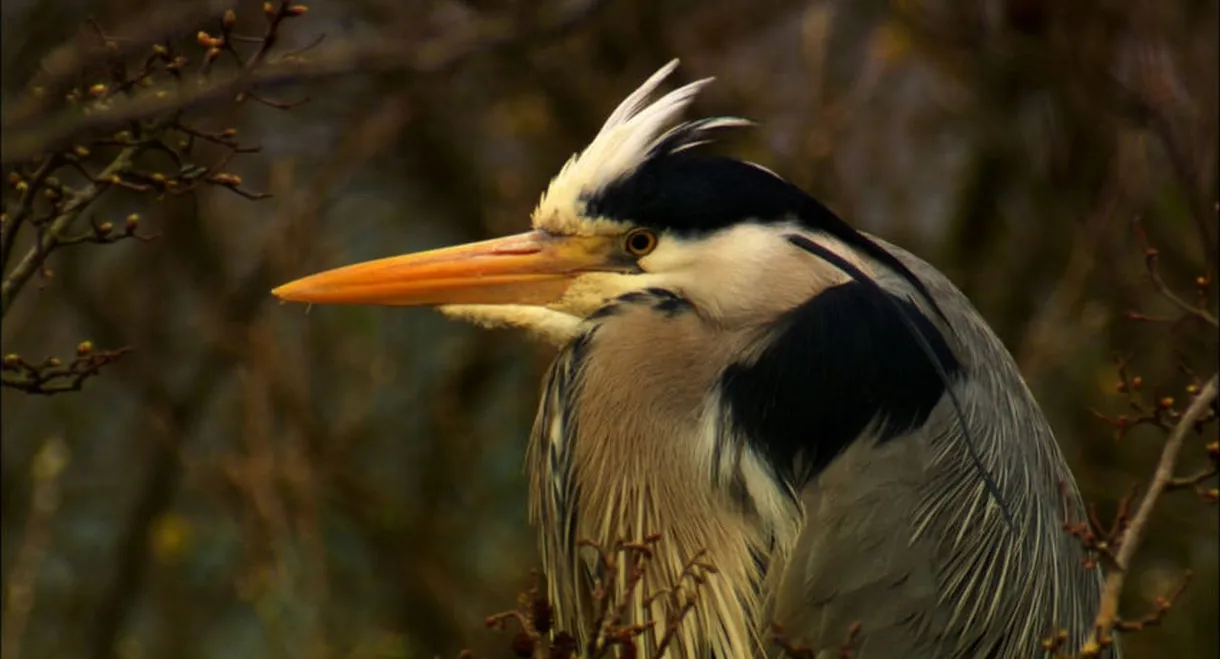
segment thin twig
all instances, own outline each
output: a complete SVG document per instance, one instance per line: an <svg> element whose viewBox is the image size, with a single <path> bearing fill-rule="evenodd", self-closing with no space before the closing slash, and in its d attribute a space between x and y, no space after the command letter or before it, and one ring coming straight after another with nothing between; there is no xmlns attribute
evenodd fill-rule
<svg viewBox="0 0 1220 659"><path fill-rule="evenodd" d="M81 390L85 382L98 374L105 367L116 362L132 350L129 346L111 350L93 350L92 342L86 341L79 344L77 355L71 362L64 364L57 358L49 358L38 364L30 363L17 354L6 355L0 368L3 372L0 382L0 386L16 389L30 394L51 395Z"/></svg>
<svg viewBox="0 0 1220 659"><path fill-rule="evenodd" d="M209 14L219 14L229 2L222 0L180 0L170 3L152 3L139 13L131 12L121 24L124 37L106 34L104 39L114 44L114 49L109 51L96 39L82 39L76 33L41 59L38 74L30 81L25 95L5 104L3 116L0 120L7 140L11 130L19 132L22 126L27 129L47 115L52 99L60 98L82 69L104 54L117 59L133 55L160 41L163 35L175 34L206 18Z"/></svg>
<svg viewBox="0 0 1220 659"><path fill-rule="evenodd" d="M387 40L363 44L348 42L317 50L312 58L294 57L272 61L261 61L254 71L244 69L224 76L215 75L208 84L177 89L151 89L130 99L115 99L108 111L87 116L71 109L41 120L36 131L27 125L6 121L0 147L0 162L7 164L25 160L81 132L122 125L150 117L188 110L234 98L240 93L257 87L263 89L359 71L363 73L406 71L421 75L442 73L474 56L484 55L513 45L524 39L541 40L552 38L582 24L607 3L602 0L588 0L567 4L551 19L536 27L500 17L483 18L413 48L405 48L400 42Z"/></svg>
<svg viewBox="0 0 1220 659"><path fill-rule="evenodd" d="M1118 620L1114 626L1121 631L1140 631L1150 626L1160 625L1165 616L1185 591L1193 576L1193 572L1187 571L1179 582L1178 586L1167 595L1157 596L1153 612L1137 620Z"/></svg>
<svg viewBox="0 0 1220 659"><path fill-rule="evenodd" d="M1204 482L1218 475L1217 467L1209 467L1189 476L1177 477L1168 482L1166 487L1167 491L1191 488L1197 488Z"/></svg>
<svg viewBox="0 0 1220 659"><path fill-rule="evenodd" d="M1159 268L1159 251L1154 248L1146 248L1145 253L1146 266L1151 283L1157 292L1184 312L1201 320L1215 328L1220 327L1220 321L1203 306L1189 303L1176 294L1161 276Z"/></svg>
<svg viewBox="0 0 1220 659"><path fill-rule="evenodd" d="M1145 102L1148 111L1147 122L1153 133L1160 140L1189 207L1189 212L1200 238L1209 277L1216 276L1216 258L1215 251L1206 247L1215 244L1208 223L1208 201L1199 191L1199 178L1197 170L1177 136L1171 123L1163 111L1156 110Z"/></svg>
<svg viewBox="0 0 1220 659"><path fill-rule="evenodd" d="M45 157L27 183L27 187L22 193L15 207L6 219L3 229L0 233L0 269L6 266L13 247L16 242L16 234L33 208L33 200L47 178L59 163L59 157L55 153Z"/></svg>
<svg viewBox="0 0 1220 659"><path fill-rule="evenodd" d="M1100 649L1112 643L1112 633L1118 621L1119 602L1133 557L1139 549L1149 521L1159 498L1173 480L1176 462L1186 437L1194 431L1196 424L1204 417L1217 394L1217 376L1213 375L1207 384L1190 405L1170 434L1166 442L1148 490L1131 520L1115 558L1115 566L1107 577L1094 630L1081 653L1086 656L1096 656Z"/></svg>
<svg viewBox="0 0 1220 659"><path fill-rule="evenodd" d="M76 193L74 197L46 227L41 233L36 244L30 248L22 259L10 272L6 273L0 286L0 318L7 312L11 303L19 291L40 268L49 254L55 247L63 232L69 229L85 208L110 186L109 181L116 179L121 172L130 166L133 158L139 150L139 146L131 146L122 150L93 182L83 190Z"/></svg>

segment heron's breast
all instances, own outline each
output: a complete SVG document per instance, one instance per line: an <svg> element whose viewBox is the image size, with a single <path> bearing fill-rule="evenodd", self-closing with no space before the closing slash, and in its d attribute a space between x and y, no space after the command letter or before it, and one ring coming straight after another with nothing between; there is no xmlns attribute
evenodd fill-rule
<svg viewBox="0 0 1220 659"><path fill-rule="evenodd" d="M542 418L564 419L543 428L551 450L537 452L533 468L542 471L537 481L560 495L539 500L542 540L556 586L555 596L580 598L580 581L598 573L596 561L584 554L576 540L590 540L606 547L620 540L639 541L653 533L661 536L645 579L648 592L672 587L688 561L699 559L715 566L718 574L707 582L709 606L694 619L683 650L722 648L721 656L748 656L755 642L762 596L759 590L767 555L773 548L770 529L754 507L743 507L718 468L714 450L723 433L719 379L744 346L744 337L705 322L696 312L662 296L644 298L601 315L595 328L561 358L544 395L552 402ZM664 619L665 611L639 611L632 617ZM547 522L559 522L565 531L557 535Z"/></svg>
<svg viewBox="0 0 1220 659"><path fill-rule="evenodd" d="M649 304L636 304L617 310L612 317L605 318L594 332L579 372L579 393L575 400L579 432L574 448L578 462L602 465L609 472L631 471L633 475L686 480L697 475L684 472L703 462L695 455L707 431L705 417L716 391L719 378L731 361L731 346L736 343L734 336L708 325L688 307L666 311Z"/></svg>

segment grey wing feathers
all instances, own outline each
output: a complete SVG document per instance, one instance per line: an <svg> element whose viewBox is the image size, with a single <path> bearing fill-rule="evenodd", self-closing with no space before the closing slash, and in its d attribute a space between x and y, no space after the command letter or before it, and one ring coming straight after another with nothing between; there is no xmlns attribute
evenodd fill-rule
<svg viewBox="0 0 1220 659"><path fill-rule="evenodd" d="M853 624L860 623L865 634L859 657L939 657L933 646L945 624L936 605L937 585L931 566L934 548L926 539L912 539L900 531L915 516L915 494L925 476L917 466L924 462L919 443L898 441L876 449L858 441L802 491L806 522L788 564L784 569L776 601L775 618L783 623L791 638L834 655Z"/></svg>
<svg viewBox="0 0 1220 659"><path fill-rule="evenodd" d="M1014 518L1015 528L1010 531L962 448L961 425L946 400L942 400L923 427L880 446L863 436L801 492L807 516L790 565L784 566L774 610L794 636L815 647L837 649L852 622L860 622L863 644L855 656L859 659L961 657L1027 658L1044 656L1039 642L1059 629L1067 629L1072 645L1084 641L1099 600L1101 574L1083 566L1084 552L1077 540L1063 531L1063 486L1072 505L1079 506L1079 495L1051 431L1006 350L960 292L930 266L899 249L879 241L904 261L927 285L954 326L955 348L968 374L954 386L984 462L995 477ZM909 294L904 281L878 277L884 287Z"/></svg>

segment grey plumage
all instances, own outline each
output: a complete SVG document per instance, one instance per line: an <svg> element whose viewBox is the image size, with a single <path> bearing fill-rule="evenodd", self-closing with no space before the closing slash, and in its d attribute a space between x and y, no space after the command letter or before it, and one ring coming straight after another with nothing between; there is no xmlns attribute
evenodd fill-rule
<svg viewBox="0 0 1220 659"><path fill-rule="evenodd" d="M670 586L696 554L714 566L667 656L730 659L767 655L770 623L780 622L790 638L834 654L851 625L861 624L857 659L1020 658L1042 656L1041 641L1062 628L1071 647L1085 640L1098 604L1102 575L1084 564L1084 549L1063 528L1065 506L1081 509L1079 494L1055 439L1009 354L963 295L931 265L888 243L857 232L798 188L758 165L698 153L710 130L745 125L737 118L671 124L708 80L694 82L646 103L675 63L670 63L624 100L589 146L565 165L532 214L532 231L499 239L368 262L313 275L275 289L281 298L308 302L436 305L451 316L483 325L519 327L561 348L546 378L526 461L531 487L531 510L558 625L585 643L597 636L593 594L624 580L627 571L607 575L583 539L606 546L662 534L641 588L634 591L624 623L663 621L689 601L689 590L666 599L645 597ZM653 656L656 630L642 637L644 656Z"/></svg>
<svg viewBox="0 0 1220 659"><path fill-rule="evenodd" d="M793 610L793 629L817 630L824 644L831 644L851 618L865 612L861 622L870 631L860 657L1040 657L1040 640L1066 628L1072 648L1085 641L1098 605L1102 575L1083 566L1084 548L1060 527L1065 503L1081 508L1079 495L1051 431L1006 350L962 294L931 266L890 244L885 247L901 258L930 288L956 330L955 350L967 367L969 376L957 387L967 421L1014 515L1015 531L1009 532L986 500L971 466L960 451L958 422L943 400L917 435L876 449L858 443L802 494L807 505L801 555L811 557L802 565L790 565L776 609L781 618ZM904 284L881 277L884 287L901 290ZM861 511L884 507L883 514L861 518ZM824 532L826 528L843 528L843 537ZM1070 501L1055 498L1063 484ZM862 550L875 542L875 554Z"/></svg>
<svg viewBox="0 0 1220 659"><path fill-rule="evenodd" d="M704 322L696 313L670 318L653 310L657 301L646 297L621 303L624 309L587 322L584 332L556 361L547 379L527 463L534 486L533 510L562 625L590 634L586 599L595 570L572 543L581 536L605 543L661 530L664 558L651 586L660 587L692 552L704 548L745 586L712 598L749 620L750 646L764 642L772 616L811 647L837 648L851 624L862 623L861 659L941 657L1041 657L1041 641L1062 627L1073 645L1085 639L1098 603L1100 573L1083 567L1084 549L1060 527L1065 503L1053 495L1064 484L1072 505L1080 506L1079 495L1050 430L1006 350L962 294L930 265L880 240L924 281L954 327L954 349L969 373L956 387L972 432L1014 515L1015 530L1007 528L961 449L958 421L943 399L924 426L900 440L877 447L862 437L799 493L799 503L765 515L722 504L733 497L729 483L758 481L747 457L734 460L727 478L710 473L668 473L690 498L705 498L719 503L685 507L653 491L644 463L674 465L674 459L706 450L707 410L716 408L713 380L732 358L751 349L749 330L735 332ZM684 656L742 656L741 636L692 633ZM762 486L749 494L753 510L766 509L784 498ZM908 283L882 274L877 279L885 289L910 297ZM702 529L705 524L740 529L724 542ZM656 358L655 342L671 347L664 369L651 367ZM717 625L711 612L688 623L695 629ZM641 401L623 400L625 379L640 393ZM606 506L621 509L615 524L606 524ZM752 571L758 551L766 560ZM732 432L721 422L713 432Z"/></svg>

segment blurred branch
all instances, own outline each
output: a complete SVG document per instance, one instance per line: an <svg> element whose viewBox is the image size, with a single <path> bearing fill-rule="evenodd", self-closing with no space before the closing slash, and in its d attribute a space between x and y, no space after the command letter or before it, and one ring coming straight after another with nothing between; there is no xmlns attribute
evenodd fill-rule
<svg viewBox="0 0 1220 659"><path fill-rule="evenodd" d="M166 249L174 252L170 262L186 269L192 279L208 278L217 293L205 299L202 318L214 319L215 328L206 332L208 349L198 360L187 392L169 395L154 364L146 364L159 353L153 345L147 356L125 372L136 395L146 400L164 426L158 433L167 440L154 447L138 498L125 524L110 583L97 609L91 656L97 659L113 658L115 644L142 589L148 554L146 538L151 524L171 501L183 467L178 450L181 439L187 437L213 394L238 363L247 362L258 368L255 358L271 360L271 356L258 354L249 332L267 308L267 290L283 279L284 251L294 248L304 250L317 236L316 230L293 230L299 224L307 224L339 178L391 143L403 116L401 98L389 98L347 136L328 166L307 186L308 198L293 197L294 204L284 207L269 227L271 235L287 236L287 240L272 240L263 245L251 274L228 284L216 276L228 245L211 243L199 232L200 222L180 222L166 237ZM287 410L315 456L316 464L330 464L326 430L313 418L306 392L275 371L272 394L278 407ZM65 277L64 289L103 338L122 336L129 312L103 303L78 284L78 277Z"/></svg>
<svg viewBox="0 0 1220 659"><path fill-rule="evenodd" d="M1186 590L1193 577L1193 572L1187 571L1180 581L1178 586L1167 595L1157 596L1155 604L1155 608L1153 612L1139 619L1133 620L1120 620L1115 623L1115 628L1121 631L1141 631L1147 627L1161 624L1165 616Z"/></svg>
<svg viewBox="0 0 1220 659"><path fill-rule="evenodd" d="M37 157L46 151L61 148L66 141L97 130L133 124L154 117L167 117L190 106L181 99L211 89L224 92L213 98L241 102L252 89L251 77L264 62L268 53L278 41L283 20L305 14L305 6L292 4L289 0L280 0L277 4L265 3L266 26L262 36L252 39L258 45L251 55L243 61L233 46L231 33L235 22L234 12L227 11L221 22L221 36L215 37L202 30L196 36L196 44L205 49L200 79L207 84L191 85L194 91L184 91L181 72L189 62L186 57L170 55L168 47L161 45L154 46L154 55L146 60L142 71L132 79L120 74L115 75L121 95L114 94L102 83L89 87L90 94L101 97L100 102L90 107L80 107L76 93L69 94L67 107L49 118L42 114L21 118L26 121L5 121L3 125L4 146L0 148L0 160L7 165ZM237 56L239 65L223 77L213 75L212 64L226 50ZM163 62L163 68L172 78L171 84L151 85L151 77L158 62ZM111 37L97 28L98 35L104 44L112 43ZM36 89L31 93L42 97L47 91ZM151 42L161 36L145 38ZM121 61L111 55L112 62Z"/></svg>
<svg viewBox="0 0 1220 659"><path fill-rule="evenodd" d="M1116 81L1120 90L1119 95L1133 118L1148 128L1161 144L1189 209L1189 214L1199 236L1207 269L1207 276L1214 277L1218 275L1216 262L1215 239L1209 226L1209 218L1215 219L1215 201L1207 199L1201 191L1198 169L1189 157L1185 148L1174 129L1174 122L1167 116L1167 112L1133 89ZM1164 76L1175 74L1170 72Z"/></svg>
<svg viewBox="0 0 1220 659"><path fill-rule="evenodd" d="M25 186L20 192L20 196L16 204L11 210L6 207L4 214L0 218L0 269L7 264L14 244L17 231L26 220L33 208L34 198L47 180L51 171L57 165L55 156L46 156L35 170L28 181L24 181ZM14 184L19 184L23 182L19 178Z"/></svg>
<svg viewBox="0 0 1220 659"><path fill-rule="evenodd" d="M124 372L135 395L143 400L153 427L160 440L151 445L146 465L133 469L142 480L136 500L123 524L108 582L95 610L89 655L95 659L110 659L116 656L116 642L141 591L145 573L149 566L149 533L152 523L173 501L183 468L179 451L181 443L188 437L225 377L232 372L235 354L221 346L214 346L199 359L189 387L184 391L174 393L169 391L156 364L135 364ZM264 306L265 292L273 284L265 262L257 265L250 275L229 285L211 303L214 315L232 324L252 323ZM102 338L120 336L127 317L122 309L103 304L85 291L64 286Z"/></svg>
<svg viewBox="0 0 1220 659"><path fill-rule="evenodd" d="M1206 299L1201 297L1200 302L1196 304L1189 303L1183 299L1168 286L1161 275L1159 265L1159 251L1152 247L1145 247L1145 262L1148 275L1153 286L1159 294L1183 312L1198 319L1215 328L1220 328L1220 322L1206 307ZM1196 283L1206 286L1208 279L1205 275ZM1204 252L1210 256L1214 250L1204 248Z"/></svg>
<svg viewBox="0 0 1220 659"><path fill-rule="evenodd" d="M1081 654L1085 657L1096 657L1113 642L1112 633L1119 621L1118 607L1132 560L1143 541L1148 523L1161 495L1175 479L1174 473L1178 456L1187 435L1196 431L1196 424L1203 420L1217 396L1217 376L1213 375L1203 389L1189 406L1170 434L1166 442L1148 490L1122 536L1122 542L1114 557L1115 566L1108 574L1093 634L1082 649Z"/></svg>
<svg viewBox="0 0 1220 659"><path fill-rule="evenodd" d="M29 159L79 133L117 126L155 116L199 108L217 102L241 97L253 89L287 84L357 72L409 71L418 74L442 73L470 57L488 53L526 38L535 39L553 38L583 23L603 4L602 0L579 0L565 3L546 22L525 24L515 18L489 17L477 19L450 31L444 36L407 49L398 41L387 40L370 43L347 42L313 50L313 57L297 54L265 62L265 55L250 60L240 71L210 80L207 84L178 87L172 90L150 89L129 98L115 100L106 111L88 115L69 109L40 123L36 130L19 122L4 123L0 160L5 164Z"/></svg>
<svg viewBox="0 0 1220 659"><path fill-rule="evenodd" d="M6 355L0 368L3 374L0 385L33 394L49 395L80 390L86 380L98 374L103 367L120 359L131 348L125 347L114 350L95 351L90 340L79 343L75 358L65 366L58 358L49 358L38 364L33 364L16 354Z"/></svg>
<svg viewBox="0 0 1220 659"><path fill-rule="evenodd" d="M592 659L611 657L635 657L640 652L649 657L664 657L683 631L682 626L699 603L704 586L719 571L705 560L705 550L699 550L683 562L680 571L667 577L646 579L662 534L654 533L634 541L622 539L604 545L585 539L578 540L576 545L595 552L601 577L594 577L592 634L582 649L567 630L556 630L553 607L537 586L519 595L520 608L488 616L484 623L490 628L503 631L509 621L515 621L521 629L513 638L511 648L516 656L536 659L581 657ZM660 604L664 615L654 620L651 611L655 602ZM635 619L636 609L642 600L644 619Z"/></svg>
<svg viewBox="0 0 1220 659"><path fill-rule="evenodd" d="M1105 233L1110 226L1116 204L1113 179L1099 199L1101 205L1086 221L1075 239L1063 273L1055 284L1049 301L1042 305L1038 313L1028 324L1028 328L1015 354L1020 371L1027 380L1033 381L1045 364L1054 362L1068 347L1067 343L1071 342L1072 326L1079 323L1078 306L1087 293L1087 285Z"/></svg>
<svg viewBox="0 0 1220 659"><path fill-rule="evenodd" d="M51 521L59 507L60 477L70 458L69 450L60 438L51 438L44 443L34 456L31 467L33 486L33 499L22 539L8 579L0 628L0 654L6 659L19 659L23 634L35 600L37 574L50 539Z"/></svg>
<svg viewBox="0 0 1220 659"><path fill-rule="evenodd" d="M71 194L70 199L45 227L41 227L36 242L17 265L5 274L0 289L0 318L6 313L17 294L41 267L51 252L60 245L65 231L71 227L82 211L95 201L103 192L120 179L120 173L130 168L132 159L140 149L134 145L123 149L97 177L82 190ZM26 203L20 203L12 218L6 218L4 250L8 250L16 237L8 235L18 230L28 207ZM36 185L27 189L37 191ZM47 162L51 162L52 158L48 157Z"/></svg>
<svg viewBox="0 0 1220 659"><path fill-rule="evenodd" d="M180 450L191 437L216 393L231 374L238 355L228 346L211 341L197 358L181 364L187 357L162 349L155 337L140 337L141 349L116 374L116 382L125 386L146 412L147 452L132 459L132 473L140 480L134 499L121 524L103 589L91 611L87 654L94 659L111 659L117 655L116 644L143 592L147 571L151 568L149 534L154 522L175 501L184 468ZM211 283L199 313L228 326L252 325L266 305L266 291L275 283L265 253L248 274L235 281L225 281L216 263L220 249L195 232L198 222L176 222L174 231L166 235L167 262L188 272L191 278L207 277ZM132 307L95 294L83 282L76 259L67 262L60 290L81 315L91 333L101 342L116 342L130 334L130 318L140 315ZM191 375L186 387L171 387L165 365L168 360L178 361L177 368L190 369ZM157 281L169 280L172 273L164 270ZM114 275L121 282L125 274L120 271ZM100 288L114 288L112 281ZM275 240L267 248L275 248Z"/></svg>
<svg viewBox="0 0 1220 659"><path fill-rule="evenodd" d="M60 247L84 243L111 243L123 238L148 238L135 233L140 219L135 214L128 216L123 235L115 235L111 222L93 223L91 232L69 236L70 228L104 193L116 187L160 197L189 194L204 184L222 187L249 199L261 199L270 195L243 188L241 178L223 170L235 156L259 150L237 143L235 128L214 133L187 125L177 113L165 111L144 122L132 117L122 123L128 128L100 138L89 138L86 125L74 125L54 143L41 144L27 155L38 161L27 177L18 168L9 173L9 182L20 194L13 206L6 204L0 229L0 267L5 271L0 290L0 317L6 314L17 295L37 272L49 274L44 264L51 253ZM153 78L181 89L186 58L173 52L171 45L158 44L135 71L114 56L106 58L110 81L90 84L86 94L75 90L68 96L66 116L82 118L109 116L115 106L140 98L136 91L151 86ZM278 39L282 21L304 13L304 7L283 0L277 5L266 4L266 26L255 51L239 65L238 77L242 79L262 63ZM229 40L237 19L231 10L221 20L220 38L201 31L196 36L196 45L205 50L203 77L210 73L211 65L226 47L236 54ZM147 151L167 155L178 169L167 173L142 171L136 167L136 158ZM215 162L205 166L189 158L196 140L221 147L225 153ZM10 258L21 231L29 225L35 230L34 243L17 264L10 267ZM52 175L63 169L84 179L84 186L77 189L64 184ZM18 126L16 139L37 134L39 130ZM91 158L107 163L98 174L92 173ZM112 43L112 37L93 25L103 43ZM97 153L118 147L117 154L104 159ZM51 209L39 213L34 205L40 199ZM153 97L170 96L164 89L150 91ZM65 146L59 142L70 139L77 143ZM59 148L48 153L43 151L52 145ZM6 129L6 147L12 132Z"/></svg>
<svg viewBox="0 0 1220 659"><path fill-rule="evenodd" d="M137 21L133 12L127 12L115 35L104 35L102 40L90 39L86 40L77 35L50 51L40 62L39 71L28 84L29 91L22 97L5 105L1 122L7 140L9 127L24 126L47 115L52 100L62 98L66 90L82 70L102 57L125 57L144 50L167 35L180 33L211 15L218 16L234 0L177 0L172 3L154 4L144 7Z"/></svg>

